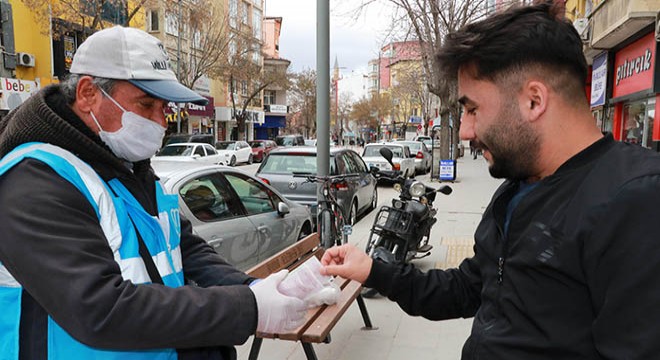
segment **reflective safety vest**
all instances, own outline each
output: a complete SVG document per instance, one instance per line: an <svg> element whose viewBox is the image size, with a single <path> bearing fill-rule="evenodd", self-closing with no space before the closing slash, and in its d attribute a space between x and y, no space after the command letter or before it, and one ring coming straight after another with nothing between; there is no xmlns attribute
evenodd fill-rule
<svg viewBox="0 0 660 360"><path fill-rule="evenodd" d="M137 284L151 283L143 258L139 255L139 245L136 228L142 238L165 285L173 287L183 286L183 278L180 242L180 225L177 195L166 195L160 183L156 184L158 213L157 217L149 215L128 190L116 178L105 183L90 166L66 150L49 144L30 143L19 146L0 160L0 176L25 158L33 158L50 166L58 175L72 183L86 198L94 209L109 246L125 280ZM76 341L49 316L47 334L48 360L91 359L144 360L177 359L176 349L162 349L127 351L117 351L93 348ZM3 359L16 360L19 355L19 333L22 287L0 263L0 351Z"/></svg>

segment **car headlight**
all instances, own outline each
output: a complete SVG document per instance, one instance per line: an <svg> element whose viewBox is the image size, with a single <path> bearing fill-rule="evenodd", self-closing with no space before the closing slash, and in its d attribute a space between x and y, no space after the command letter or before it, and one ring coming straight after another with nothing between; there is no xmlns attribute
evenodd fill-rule
<svg viewBox="0 0 660 360"><path fill-rule="evenodd" d="M425 194L426 187L422 182L416 181L411 184L410 189L409 191L411 195L415 197L419 197Z"/></svg>
<svg viewBox="0 0 660 360"><path fill-rule="evenodd" d="M400 193L402 189L401 185L399 183L395 183L393 186L393 188L395 191Z"/></svg>

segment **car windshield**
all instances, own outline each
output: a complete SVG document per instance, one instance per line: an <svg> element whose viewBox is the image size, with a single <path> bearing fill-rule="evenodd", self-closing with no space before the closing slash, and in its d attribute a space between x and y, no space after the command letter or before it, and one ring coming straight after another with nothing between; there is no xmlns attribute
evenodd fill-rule
<svg viewBox="0 0 660 360"><path fill-rule="evenodd" d="M408 146L412 152L417 152L421 151L422 142L406 142L405 145L409 145Z"/></svg>
<svg viewBox="0 0 660 360"><path fill-rule="evenodd" d="M168 145L160 150L155 156L191 156L193 149L193 145Z"/></svg>
<svg viewBox="0 0 660 360"><path fill-rule="evenodd" d="M260 142L251 142L250 144L252 148L262 148L264 147L264 143Z"/></svg>
<svg viewBox="0 0 660 360"><path fill-rule="evenodd" d="M392 152L394 157L398 157L399 158L403 157L403 148L398 146L393 146L376 145L372 146L368 146L365 148L363 156L366 157L378 156L382 156L379 152L379 151L382 147L386 147L390 149Z"/></svg>
<svg viewBox="0 0 660 360"><path fill-rule="evenodd" d="M427 139L423 140L423 143L429 148L433 147L432 146L432 140L430 139ZM438 143L436 140L435 145L439 144Z"/></svg>
<svg viewBox="0 0 660 360"><path fill-rule="evenodd" d="M277 137L275 140L276 144L279 146L290 146L294 145L294 137Z"/></svg>
<svg viewBox="0 0 660 360"><path fill-rule="evenodd" d="M317 170L316 161L316 154L274 154L271 152L266 161L258 171L262 173L280 174L305 173L316 174Z"/></svg>
<svg viewBox="0 0 660 360"><path fill-rule="evenodd" d="M218 142L220 143L216 143L216 149L221 150L235 150L236 144L235 142Z"/></svg>

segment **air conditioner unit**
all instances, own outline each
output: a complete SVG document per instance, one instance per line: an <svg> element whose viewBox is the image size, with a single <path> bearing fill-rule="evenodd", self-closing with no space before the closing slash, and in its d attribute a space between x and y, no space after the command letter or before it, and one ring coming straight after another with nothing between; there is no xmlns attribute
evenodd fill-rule
<svg viewBox="0 0 660 360"><path fill-rule="evenodd" d="M584 42L588 42L589 40L589 22L588 18L577 18L573 23L573 25L583 41Z"/></svg>
<svg viewBox="0 0 660 360"><path fill-rule="evenodd" d="M34 55L29 53L28 53L21 52L17 53L17 62L19 66L28 67L34 67L35 65L35 57Z"/></svg>

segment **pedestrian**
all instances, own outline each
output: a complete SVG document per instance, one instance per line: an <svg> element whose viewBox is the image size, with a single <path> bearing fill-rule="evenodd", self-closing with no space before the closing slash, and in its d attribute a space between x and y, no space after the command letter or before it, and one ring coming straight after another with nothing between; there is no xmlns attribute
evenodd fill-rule
<svg viewBox="0 0 660 360"><path fill-rule="evenodd" d="M483 154L493 177L507 179L495 193L475 232L475 254L453 269L434 269L424 273L409 265L391 265L372 259L350 244L327 250L322 260L324 273L351 278L373 288L394 301L409 314L433 320L474 317L472 331L463 348L462 359L653 359L660 353L660 315L655 316L660 299L660 247L658 243L657 206L660 202L660 155L643 147L615 141L610 133L603 136L592 116L585 92L587 65L582 49L582 41L571 23L563 19L553 5L547 3L509 9L448 35L438 56L445 75L457 78L459 100L464 109L460 129L460 138L474 141Z"/></svg>
<svg viewBox="0 0 660 360"><path fill-rule="evenodd" d="M225 262L202 238L192 234L191 223L179 215L177 195L166 195L151 168L149 158L159 149L165 129L164 108L168 102L204 104L207 100L178 83L168 61L167 52L159 40L139 29L114 27L94 33L79 47L71 65L71 76L59 85L47 86L5 117L0 125L0 220L3 230L0 239L0 301L3 307L0 319L3 359L177 359L201 359L235 359L234 345L242 343L257 330L278 332L299 324L305 309L302 301L282 295L275 289L286 273L278 273L259 282Z"/></svg>

